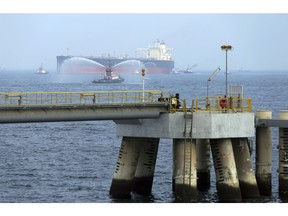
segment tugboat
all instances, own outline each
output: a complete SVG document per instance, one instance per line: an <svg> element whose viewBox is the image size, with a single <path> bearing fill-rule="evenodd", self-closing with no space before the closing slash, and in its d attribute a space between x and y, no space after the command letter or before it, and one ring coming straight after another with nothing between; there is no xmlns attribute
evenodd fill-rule
<svg viewBox="0 0 288 216"><path fill-rule="evenodd" d="M106 72L104 78L102 79L92 81L92 83L120 83L124 82L124 78L121 77L113 74L113 71L110 64L110 62L109 60L108 67L106 68Z"/></svg>

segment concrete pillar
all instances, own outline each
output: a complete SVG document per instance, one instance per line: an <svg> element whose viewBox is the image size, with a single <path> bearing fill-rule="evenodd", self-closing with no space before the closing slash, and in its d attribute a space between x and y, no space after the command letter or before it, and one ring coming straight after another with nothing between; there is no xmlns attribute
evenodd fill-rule
<svg viewBox="0 0 288 216"><path fill-rule="evenodd" d="M197 201L197 181L196 160L196 144L195 140L187 139L188 140L182 139L173 139L173 176L174 192L176 201L183 202L193 202Z"/></svg>
<svg viewBox="0 0 288 216"><path fill-rule="evenodd" d="M253 164L251 160L251 156L250 156L248 139L246 138L234 138L236 139L232 139L232 141L234 156L237 170L238 178L240 186L242 198L255 198L260 197L260 194L258 188L256 179L255 174L253 170Z"/></svg>
<svg viewBox="0 0 288 216"><path fill-rule="evenodd" d="M142 145L136 171L135 173L133 187L133 191L138 193L139 194L143 195L147 195L151 194L155 168L158 150L159 142L160 138L139 138L139 142L143 143L142 144Z"/></svg>
<svg viewBox="0 0 288 216"><path fill-rule="evenodd" d="M272 132L272 128L270 127L257 127L256 130L256 177L260 194L263 195L271 195L272 183ZM257 111L256 112L256 118L261 119L272 119L272 111L266 110L259 110Z"/></svg>
<svg viewBox="0 0 288 216"><path fill-rule="evenodd" d="M215 171L216 177L216 184L218 192L219 200L226 202L238 202L242 200L240 187L237 175L237 171L235 162L234 157L233 149L231 139L211 139L210 142L212 153Z"/></svg>
<svg viewBox="0 0 288 216"><path fill-rule="evenodd" d="M196 143L197 167L197 189L201 191L206 190L210 188L210 143L209 139L198 139L197 138Z"/></svg>
<svg viewBox="0 0 288 216"><path fill-rule="evenodd" d="M282 197L288 197L288 128L279 128L279 195ZM280 111L279 112L279 120L288 120L288 110L282 110Z"/></svg>
<svg viewBox="0 0 288 216"><path fill-rule="evenodd" d="M123 137L116 166L115 172L114 172L109 194L113 197L118 198L130 198L132 189L133 187L134 178L136 170L141 149L142 145L137 143L138 140L139 142L139 138L127 137Z"/></svg>

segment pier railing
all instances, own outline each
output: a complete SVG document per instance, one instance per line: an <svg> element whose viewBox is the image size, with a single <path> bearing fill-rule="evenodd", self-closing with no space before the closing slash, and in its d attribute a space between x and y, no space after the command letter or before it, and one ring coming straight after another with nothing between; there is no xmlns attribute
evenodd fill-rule
<svg viewBox="0 0 288 216"><path fill-rule="evenodd" d="M207 97L205 98L196 98L196 99L192 101L192 110L198 111L203 110L201 111L205 110L211 112L252 112L252 99L250 98L242 98L236 97L238 98L232 97L227 98L223 97Z"/></svg>
<svg viewBox="0 0 288 216"><path fill-rule="evenodd" d="M114 104L137 103L158 102L158 98L164 94L168 94L168 91L158 90L147 90L143 91L139 90L133 91L106 91L84 92L0 92L0 107L31 106L45 106L49 105L53 106L62 105L68 105L103 104Z"/></svg>
<svg viewBox="0 0 288 216"><path fill-rule="evenodd" d="M85 92L0 92L0 107L31 106L49 106L82 105L105 104L151 103L164 102L170 103L170 112L183 112L205 110L211 112L252 112L252 98L227 98L215 97L197 98L192 101L191 111L188 107L185 100L177 98L167 91L161 90L146 90L144 91L138 90L132 91L93 91Z"/></svg>

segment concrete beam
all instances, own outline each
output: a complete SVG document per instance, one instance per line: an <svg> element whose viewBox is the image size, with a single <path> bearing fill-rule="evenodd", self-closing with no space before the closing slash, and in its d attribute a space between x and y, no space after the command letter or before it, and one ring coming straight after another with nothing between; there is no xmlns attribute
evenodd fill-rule
<svg viewBox="0 0 288 216"><path fill-rule="evenodd" d="M275 127L284 128L288 128L288 120L280 119L257 119L256 117L256 126L259 127Z"/></svg>
<svg viewBox="0 0 288 216"><path fill-rule="evenodd" d="M192 135L193 139L207 139L230 138L250 137L254 137L255 133L255 121L254 113L219 113L199 112L193 113L193 116L185 119L185 114L182 112L178 112L174 113L162 113L159 118L151 119L143 119L140 124L136 125L127 123L128 124L117 124L117 136L142 137L148 137L176 139L181 139L185 138L184 132L186 127L186 138L189 138L190 134L189 134L191 127L191 121L193 121Z"/></svg>
<svg viewBox="0 0 288 216"><path fill-rule="evenodd" d="M60 106L51 106L47 105L43 106L32 106L34 107L26 106L4 107L0 107L0 123L17 123L40 122L46 122L69 121L80 121L103 120L120 120L137 119L154 118L158 118L162 112L167 112L168 108L166 104L156 103L147 103L143 104L125 104L125 106L121 104L90 105Z"/></svg>

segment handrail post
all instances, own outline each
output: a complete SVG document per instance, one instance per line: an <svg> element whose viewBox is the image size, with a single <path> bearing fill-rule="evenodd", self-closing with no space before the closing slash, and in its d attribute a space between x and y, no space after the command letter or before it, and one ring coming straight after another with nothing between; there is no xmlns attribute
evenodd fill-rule
<svg viewBox="0 0 288 216"><path fill-rule="evenodd" d="M248 112L252 112L252 99L250 98L248 98Z"/></svg>

